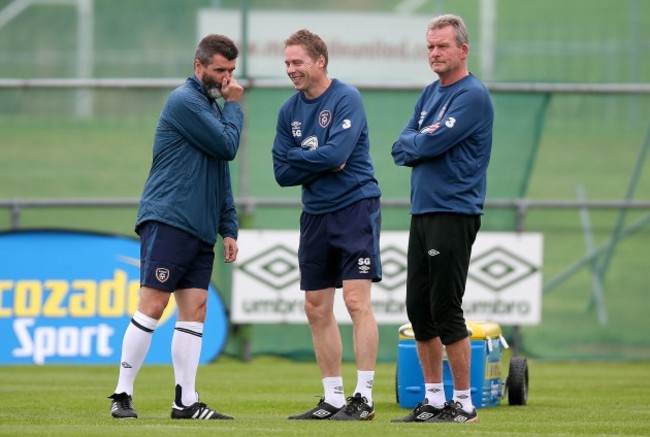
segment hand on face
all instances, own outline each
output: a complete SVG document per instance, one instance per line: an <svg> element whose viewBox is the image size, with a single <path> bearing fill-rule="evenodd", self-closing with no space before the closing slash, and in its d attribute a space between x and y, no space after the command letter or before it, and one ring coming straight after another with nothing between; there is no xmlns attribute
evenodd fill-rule
<svg viewBox="0 0 650 437"><path fill-rule="evenodd" d="M239 83L234 79L233 74L237 62L233 59L228 59L219 54L214 54L209 63L202 63L199 59L195 59L195 74L200 80L207 95L213 99L223 98L228 101L236 101L240 100L243 94L243 89Z"/></svg>
<svg viewBox="0 0 650 437"><path fill-rule="evenodd" d="M244 90L242 86L238 83L234 77L229 78L225 77L224 78L221 85L221 93L226 101L238 101L242 98Z"/></svg>

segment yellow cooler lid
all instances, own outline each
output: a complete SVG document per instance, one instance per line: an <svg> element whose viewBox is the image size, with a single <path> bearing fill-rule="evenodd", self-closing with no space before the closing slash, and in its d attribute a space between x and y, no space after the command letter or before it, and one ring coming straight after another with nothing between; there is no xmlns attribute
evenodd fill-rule
<svg viewBox="0 0 650 437"><path fill-rule="evenodd" d="M500 326L496 322L482 321L467 321L466 323L471 339L477 339L496 338L501 336L502 332Z"/></svg>
<svg viewBox="0 0 650 437"><path fill-rule="evenodd" d="M477 339L496 338L501 336L502 332L500 326L496 322L482 321L466 321L467 328L471 339ZM407 340L414 339L414 335L412 327L410 323L406 323L399 327L399 339Z"/></svg>
<svg viewBox="0 0 650 437"><path fill-rule="evenodd" d="M410 340L414 339L414 333L410 322L402 325L399 329L399 339L402 340Z"/></svg>

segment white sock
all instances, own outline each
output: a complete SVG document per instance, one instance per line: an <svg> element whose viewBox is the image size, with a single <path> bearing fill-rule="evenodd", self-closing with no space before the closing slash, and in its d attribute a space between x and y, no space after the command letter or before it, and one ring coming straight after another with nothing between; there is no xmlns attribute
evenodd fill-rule
<svg viewBox="0 0 650 437"><path fill-rule="evenodd" d="M473 403L471 397L471 390L454 390L453 394L453 398L454 402L460 402L462 410L468 412L472 412L474 408Z"/></svg>
<svg viewBox="0 0 650 437"><path fill-rule="evenodd" d="M202 345L203 322L176 322L171 344L171 351L176 385L181 387L182 399L176 399L176 402L180 401L186 408L199 401L195 386Z"/></svg>
<svg viewBox="0 0 650 437"><path fill-rule="evenodd" d="M327 377L322 379L324 390L324 394L325 402L335 407L339 408L345 406L345 399L343 387L343 377Z"/></svg>
<svg viewBox="0 0 650 437"><path fill-rule="evenodd" d="M425 400L422 404L427 404L439 409L443 408L446 401L444 387L444 383L425 383Z"/></svg>
<svg viewBox="0 0 650 437"><path fill-rule="evenodd" d="M373 405L372 391L374 380L375 371L365 371L357 370L357 385L354 394L359 393L361 394L361 396L366 398L369 405Z"/></svg>
<svg viewBox="0 0 650 437"><path fill-rule="evenodd" d="M145 359L151 344L152 335L158 324L158 320L149 317L138 311L135 312L126 330L123 338L121 358L121 365L115 393L126 393L132 396L134 389L134 381Z"/></svg>

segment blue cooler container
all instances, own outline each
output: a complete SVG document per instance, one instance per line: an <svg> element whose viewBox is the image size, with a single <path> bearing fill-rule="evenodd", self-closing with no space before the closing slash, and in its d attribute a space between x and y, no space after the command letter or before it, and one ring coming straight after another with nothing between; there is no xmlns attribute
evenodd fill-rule
<svg viewBox="0 0 650 437"><path fill-rule="evenodd" d="M504 349L508 347L502 335L500 326L493 322L473 322L467 321L467 327L470 335L471 353L470 381L472 401L477 408L481 408L499 405L504 393L501 372L501 360ZM413 408L424 399L424 379L418 357L413 331L410 323L401 326L399 330L398 355L398 362L396 376L397 399L400 406L409 409ZM448 361L445 355L443 362L443 382L445 390L446 399L451 400L453 396L453 381Z"/></svg>

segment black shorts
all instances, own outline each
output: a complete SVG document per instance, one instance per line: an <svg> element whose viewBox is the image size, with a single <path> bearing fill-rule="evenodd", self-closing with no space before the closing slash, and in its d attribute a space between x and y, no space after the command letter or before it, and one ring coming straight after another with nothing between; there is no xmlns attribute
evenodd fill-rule
<svg viewBox="0 0 650 437"><path fill-rule="evenodd" d="M413 328L416 340L428 340L439 336L443 344L450 344L468 336L462 306L472 247L481 223L480 216L440 213L412 215L407 260L407 288L406 303L408 316Z"/></svg>
<svg viewBox="0 0 650 437"><path fill-rule="evenodd" d="M379 244L381 223L380 203L378 197L362 200L342 209L331 213L316 215L303 212L300 219L300 243L299 250L300 286L302 290L309 291L342 286L342 281L350 279L368 279L374 282L380 281L382 276Z"/></svg>
<svg viewBox="0 0 650 437"><path fill-rule="evenodd" d="M213 246L182 230L156 221L148 221L138 225L137 232L140 237L140 252L141 264L140 269L141 285L173 293L177 289L196 288L207 290L210 283L214 259L214 250Z"/></svg>

